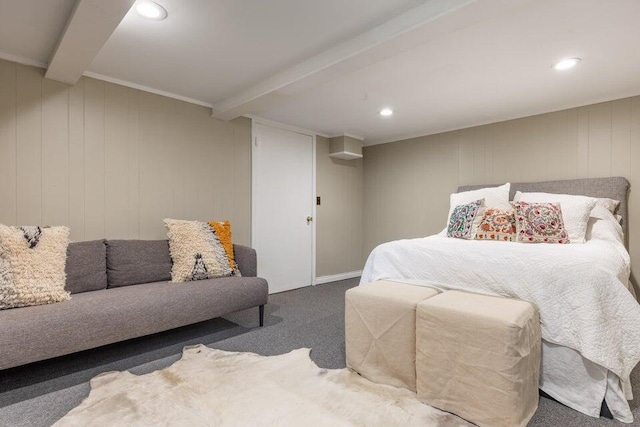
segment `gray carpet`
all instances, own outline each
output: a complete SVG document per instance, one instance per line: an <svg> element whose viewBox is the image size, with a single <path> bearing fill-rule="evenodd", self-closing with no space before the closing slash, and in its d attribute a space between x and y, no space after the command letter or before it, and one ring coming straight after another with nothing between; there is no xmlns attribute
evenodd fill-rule
<svg viewBox="0 0 640 427"><path fill-rule="evenodd" d="M215 348L233 351L250 351L265 355L281 354L300 347L312 347L312 358L319 366L327 368L341 368L345 366L343 319L344 313L344 292L357 284L358 278L272 295L266 308L264 328L257 328L258 309L252 309L210 321L159 334L1 372L0 377L0 426L49 426L82 401L89 393L88 379L104 371L129 370L137 375L163 368L178 360L184 345L202 343ZM579 427L624 425L616 421L590 418L549 399L541 398L540 406L530 425ZM636 368L632 376L634 394L640 397L640 369ZM635 400L632 404L636 425L640 425L640 406Z"/></svg>

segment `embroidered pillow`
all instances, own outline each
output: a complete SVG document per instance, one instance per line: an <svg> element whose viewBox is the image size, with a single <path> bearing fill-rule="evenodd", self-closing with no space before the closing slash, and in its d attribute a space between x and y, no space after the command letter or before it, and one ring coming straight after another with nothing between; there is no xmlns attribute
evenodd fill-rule
<svg viewBox="0 0 640 427"><path fill-rule="evenodd" d="M530 203L521 201L511 203L515 209L516 225L516 241L524 243L553 243L566 244L570 243L569 237L564 225L561 208L559 203Z"/></svg>
<svg viewBox="0 0 640 427"><path fill-rule="evenodd" d="M512 242L516 241L516 223L514 210L504 210L492 208L487 208L484 215L481 219L474 239L481 240L488 240L507 241Z"/></svg>
<svg viewBox="0 0 640 427"><path fill-rule="evenodd" d="M559 205L562 212L563 222L571 244L577 244L585 243L585 237L588 221L592 210L598 201L596 198L584 196L548 193L524 193L517 191L514 197L514 202L518 202L523 201L531 203L555 203Z"/></svg>
<svg viewBox="0 0 640 427"><path fill-rule="evenodd" d="M497 187L487 187L476 190L472 190L456 193L452 193L450 196L450 204L447 219L447 225L455 207L473 202L480 199L484 199L483 206L490 208L511 209L509 200L510 188L510 183L505 184Z"/></svg>
<svg viewBox="0 0 640 427"><path fill-rule="evenodd" d="M235 261L232 239L231 225L229 221L226 220L222 222L214 221L209 221L208 223L215 231L221 243L225 250L229 264L232 270L234 276L241 276L239 269Z"/></svg>
<svg viewBox="0 0 640 427"><path fill-rule="evenodd" d="M467 204L456 206L451 213L447 230L447 237L466 239L472 239L475 234L476 234L480 219L483 217L484 213L484 206L483 208L484 199L480 199Z"/></svg>
<svg viewBox="0 0 640 427"><path fill-rule="evenodd" d="M13 227L0 224L0 309L5 309L53 303L69 300L71 295L65 290L65 269L70 230L66 227L39 227L35 226Z"/></svg>
<svg viewBox="0 0 640 427"><path fill-rule="evenodd" d="M173 262L172 269L172 282L183 282L223 277L232 275L232 270L229 264L226 253L214 229L204 222L167 219L163 220L167 229L171 257Z"/></svg>

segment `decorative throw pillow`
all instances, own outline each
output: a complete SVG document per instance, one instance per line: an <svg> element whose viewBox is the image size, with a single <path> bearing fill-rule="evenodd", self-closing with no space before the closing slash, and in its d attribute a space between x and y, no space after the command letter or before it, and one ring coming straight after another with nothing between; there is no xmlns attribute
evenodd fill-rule
<svg viewBox="0 0 640 427"><path fill-rule="evenodd" d="M71 295L65 289L65 270L67 251L69 240L69 229L65 227L39 227L35 226L13 227L0 224L0 309L4 309L45 304L69 300Z"/></svg>
<svg viewBox="0 0 640 427"><path fill-rule="evenodd" d="M171 257L173 261L172 272L172 282L183 282L230 276L232 272L226 253L214 229L204 222L165 219L164 223L168 231L168 235Z"/></svg>
<svg viewBox="0 0 640 427"><path fill-rule="evenodd" d="M495 208L507 210L511 208L509 195L510 193L510 183L505 184L497 187L487 187L475 190L466 191L457 193L452 193L450 196L450 205L447 220L447 225L455 207L473 202L480 199L484 199L484 206L488 208Z"/></svg>
<svg viewBox="0 0 640 427"><path fill-rule="evenodd" d="M474 239L481 240L487 240L508 241L512 242L516 241L516 223L514 210L504 210L491 208L487 208L484 215L481 219Z"/></svg>
<svg viewBox="0 0 640 427"><path fill-rule="evenodd" d="M214 229L221 243L225 250L229 264L235 276L241 276L239 269L235 261L232 239L231 225L229 221L227 220L222 222L214 221L209 221L209 225Z"/></svg>
<svg viewBox="0 0 640 427"><path fill-rule="evenodd" d="M473 202L455 207L450 217L447 232L447 237L467 239L472 239L477 231L479 223L484 214L483 199L473 201Z"/></svg>
<svg viewBox="0 0 640 427"><path fill-rule="evenodd" d="M570 239L564 225L560 204L556 203L541 203L513 202L512 204L515 209L516 223L516 241L524 243L553 243L566 244L570 243Z"/></svg>
<svg viewBox="0 0 640 427"><path fill-rule="evenodd" d="M585 243L585 236L588 222L591 212L598 200L592 197L576 195L559 194L549 193L524 193L517 191L514 197L514 202L524 201L531 203L555 203L559 205L562 211L562 216L565 228L571 243Z"/></svg>

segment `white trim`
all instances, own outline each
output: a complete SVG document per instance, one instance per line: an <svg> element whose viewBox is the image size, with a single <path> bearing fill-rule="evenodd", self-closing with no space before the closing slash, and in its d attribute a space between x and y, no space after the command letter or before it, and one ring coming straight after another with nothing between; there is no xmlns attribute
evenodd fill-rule
<svg viewBox="0 0 640 427"><path fill-rule="evenodd" d="M352 160L356 159L363 158L362 154L355 153L347 151L341 151L339 152L334 152L329 154L329 157L345 160Z"/></svg>
<svg viewBox="0 0 640 427"><path fill-rule="evenodd" d="M323 284L343 280L354 278L361 276L363 270L358 270L360 271L355 271L337 274L318 277L315 281L315 284Z"/></svg>
<svg viewBox="0 0 640 427"><path fill-rule="evenodd" d="M346 133L345 131L345 133L333 135L334 136L328 136L328 138L335 138L344 136L347 137L354 139L361 140L359 141L364 141L365 138L362 136L350 133Z"/></svg>
<svg viewBox="0 0 640 427"><path fill-rule="evenodd" d="M2 52L0 52L0 59L12 62L35 67L40 68L46 69L48 65L47 62L43 61L35 60L28 58L20 56Z"/></svg>
<svg viewBox="0 0 640 427"><path fill-rule="evenodd" d="M251 190L251 247L256 249L256 226L255 222L256 214L256 201L255 190L257 186L257 177L254 172L256 163L256 152L255 148L257 144L256 120L250 118L251 120Z"/></svg>
<svg viewBox="0 0 640 427"><path fill-rule="evenodd" d="M83 76L84 76L104 81L139 90L174 99L209 108L212 108L212 104L206 102L164 91L156 89L146 86L111 77L88 71L84 71Z"/></svg>
<svg viewBox="0 0 640 427"><path fill-rule="evenodd" d="M242 116L252 120L252 123L257 123L297 133L310 136L314 136L318 134L317 132L308 129L302 128L287 124L263 118L259 116L249 114Z"/></svg>
<svg viewBox="0 0 640 427"><path fill-rule="evenodd" d="M316 136L315 133L312 137L312 197L311 201L312 209L312 268L310 282L313 287L316 283L316 267L317 247L316 243L317 205L316 200L317 196L316 173Z"/></svg>

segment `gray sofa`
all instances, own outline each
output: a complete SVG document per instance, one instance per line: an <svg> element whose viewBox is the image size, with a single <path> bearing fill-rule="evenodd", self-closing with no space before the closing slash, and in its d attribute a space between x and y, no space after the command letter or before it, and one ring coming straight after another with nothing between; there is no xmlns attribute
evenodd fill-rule
<svg viewBox="0 0 640 427"><path fill-rule="evenodd" d="M100 240L85 242L71 243L68 248L66 269L67 277L66 288L72 295L72 300L53 304L19 308L0 311L0 370L30 363L159 332L215 318L229 313L259 306L259 324L263 325L264 309L268 296L268 285L265 279L256 277L256 251L244 246L234 245L235 255L242 277L229 277L182 283L170 283L172 264L167 240L142 241L138 240Z"/></svg>

